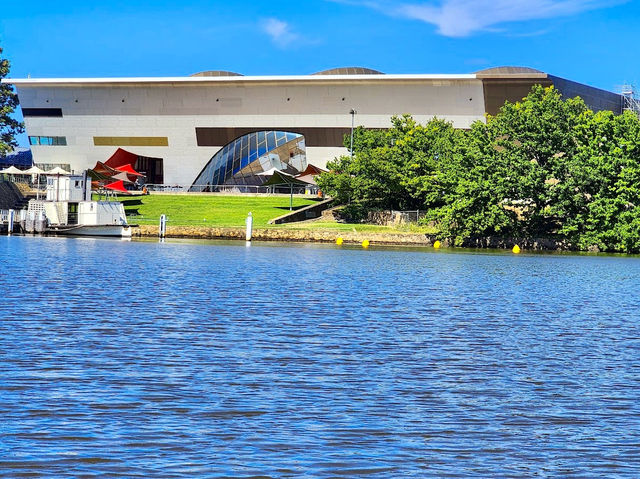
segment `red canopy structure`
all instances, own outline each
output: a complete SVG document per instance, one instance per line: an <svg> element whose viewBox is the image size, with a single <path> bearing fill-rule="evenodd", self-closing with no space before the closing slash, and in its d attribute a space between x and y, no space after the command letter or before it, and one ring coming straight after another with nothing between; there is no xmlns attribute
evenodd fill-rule
<svg viewBox="0 0 640 479"><path fill-rule="evenodd" d="M135 173L131 173L128 169L124 171L131 176L146 176L146 183L158 184L162 184L164 180L163 169L163 159L143 156L118 148L114 153L104 164L109 167L114 169L129 168ZM138 171L144 172L142 175Z"/></svg>
<svg viewBox="0 0 640 479"><path fill-rule="evenodd" d="M112 183L105 185L104 188L109 190L116 191L121 193L130 194L130 192L129 191L125 189L124 184L122 180L119 180Z"/></svg>
<svg viewBox="0 0 640 479"><path fill-rule="evenodd" d="M146 176L134 170L132 166L130 164L126 164L121 166L115 167L115 169L126 173L129 175L137 176L141 177Z"/></svg>
<svg viewBox="0 0 640 479"><path fill-rule="evenodd" d="M119 147L115 152L104 164L115 169L127 165L133 169L134 166L138 158L138 155L127 151Z"/></svg>
<svg viewBox="0 0 640 479"><path fill-rule="evenodd" d="M97 162L93 169L96 173L106 176L111 177L119 173L120 173L120 171L103 163L99 161L97 161Z"/></svg>
<svg viewBox="0 0 640 479"><path fill-rule="evenodd" d="M313 185L318 186L315 180L315 176L327 171L318 167L314 165L309 164L305 170L301 174L296 175L296 179L298 179Z"/></svg>
<svg viewBox="0 0 640 479"><path fill-rule="evenodd" d="M297 175L297 177L305 176L308 175L315 176L328 171L311 164L308 164L307 168L304 171Z"/></svg>

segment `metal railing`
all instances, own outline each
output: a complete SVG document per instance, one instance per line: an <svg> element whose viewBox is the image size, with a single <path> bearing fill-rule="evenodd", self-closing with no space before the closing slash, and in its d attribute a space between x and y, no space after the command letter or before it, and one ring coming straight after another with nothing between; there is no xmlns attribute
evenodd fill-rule
<svg viewBox="0 0 640 479"><path fill-rule="evenodd" d="M143 185L150 191L167 192L184 192L188 191L189 187L188 186L175 184L174 185L166 184L147 184Z"/></svg>
<svg viewBox="0 0 640 479"><path fill-rule="evenodd" d="M378 211L371 211L369 212L367 221L375 224L386 225L413 224L418 223L427 215L427 210L406 210L402 211L392 210L380 210Z"/></svg>
<svg viewBox="0 0 640 479"><path fill-rule="evenodd" d="M287 186L274 186L238 185L182 185L176 184L172 185L166 184L146 184L148 191L165 192L190 192L213 193L244 194L291 194L291 187ZM317 194L317 187L313 187L293 186L293 194Z"/></svg>
<svg viewBox="0 0 640 479"><path fill-rule="evenodd" d="M417 223L426 215L427 211L425 210L410 210L400 211L392 210L392 215L396 215L400 217L403 222L410 223Z"/></svg>

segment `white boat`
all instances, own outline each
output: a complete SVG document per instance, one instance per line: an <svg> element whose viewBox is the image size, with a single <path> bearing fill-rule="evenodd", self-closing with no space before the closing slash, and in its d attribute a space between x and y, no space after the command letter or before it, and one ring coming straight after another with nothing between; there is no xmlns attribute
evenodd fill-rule
<svg viewBox="0 0 640 479"><path fill-rule="evenodd" d="M115 201L96 201L91 199L91 179L86 175L47 175L46 199L33 199L29 201L26 220L27 232L39 232L71 235L131 237L131 227L127 222L124 208L121 202Z"/></svg>

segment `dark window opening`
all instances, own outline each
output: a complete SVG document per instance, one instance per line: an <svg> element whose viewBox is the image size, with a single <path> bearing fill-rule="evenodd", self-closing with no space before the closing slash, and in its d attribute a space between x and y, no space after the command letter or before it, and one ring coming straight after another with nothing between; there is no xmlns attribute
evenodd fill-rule
<svg viewBox="0 0 640 479"><path fill-rule="evenodd" d="M24 117L63 117L62 110L61 108L22 108L22 112Z"/></svg>

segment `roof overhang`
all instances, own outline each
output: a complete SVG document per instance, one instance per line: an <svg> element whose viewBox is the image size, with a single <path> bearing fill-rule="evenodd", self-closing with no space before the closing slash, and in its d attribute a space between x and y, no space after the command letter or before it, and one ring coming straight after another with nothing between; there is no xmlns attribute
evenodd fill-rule
<svg viewBox="0 0 640 479"><path fill-rule="evenodd" d="M142 85L171 85L232 84L295 83L374 83L407 82L452 81L468 81L477 79L477 74L397 74L393 75L304 75L282 76L237 76L215 77L144 77L98 78L18 78L3 79L1 83L6 83L26 87L51 86L113 86Z"/></svg>

